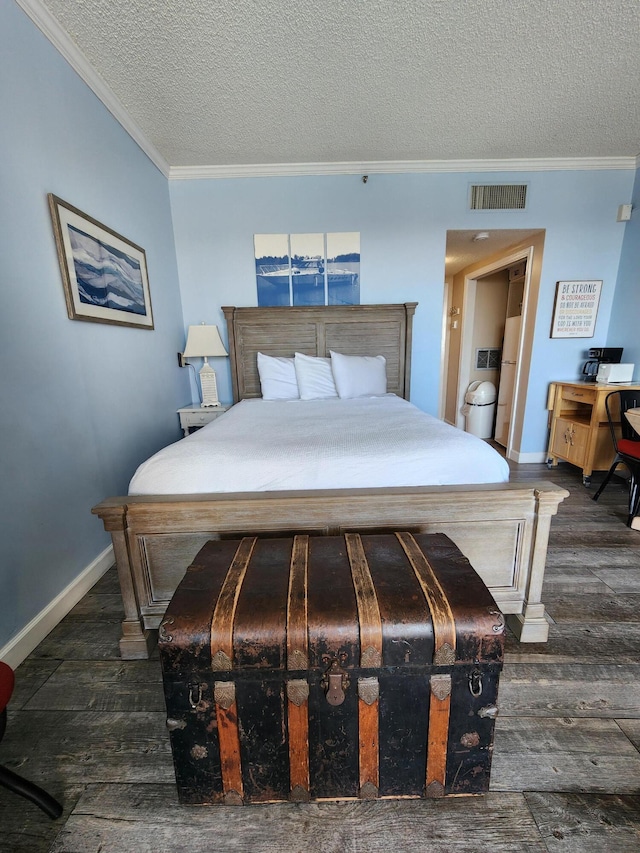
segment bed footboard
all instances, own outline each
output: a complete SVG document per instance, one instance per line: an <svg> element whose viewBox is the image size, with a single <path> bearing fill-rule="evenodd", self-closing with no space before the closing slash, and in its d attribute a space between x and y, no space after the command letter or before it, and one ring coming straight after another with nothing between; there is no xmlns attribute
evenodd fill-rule
<svg viewBox="0 0 640 853"><path fill-rule="evenodd" d="M297 492L239 493L185 496L145 496L109 498L93 508L112 537L125 614L120 650L124 660L148 657L167 606L180 579L202 545L209 539L251 535L286 535L301 531L314 535L329 535L352 531L380 531L445 532L465 554L486 583L512 629L522 642L546 642L549 627L541 597L551 519L569 492L549 482L526 483L477 485Z"/></svg>

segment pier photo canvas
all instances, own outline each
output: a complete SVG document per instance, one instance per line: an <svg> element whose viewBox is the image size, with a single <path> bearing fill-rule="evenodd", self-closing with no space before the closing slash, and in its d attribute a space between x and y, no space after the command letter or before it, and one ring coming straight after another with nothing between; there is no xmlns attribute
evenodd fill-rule
<svg viewBox="0 0 640 853"><path fill-rule="evenodd" d="M360 232L342 233L280 234L255 234L254 241L258 306L299 306L360 304Z"/></svg>
<svg viewBox="0 0 640 853"><path fill-rule="evenodd" d="M68 313L70 319L116 324L153 329L153 323L145 251L138 246L50 193L48 197Z"/></svg>

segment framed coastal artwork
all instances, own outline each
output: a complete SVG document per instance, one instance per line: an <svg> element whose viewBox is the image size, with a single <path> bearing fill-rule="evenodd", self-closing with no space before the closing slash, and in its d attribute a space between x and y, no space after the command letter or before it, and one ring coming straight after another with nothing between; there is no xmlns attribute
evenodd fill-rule
<svg viewBox="0 0 640 853"><path fill-rule="evenodd" d="M49 194L48 198L69 319L153 329L153 322L145 250L141 248L53 194Z"/></svg>
<svg viewBox="0 0 640 853"><path fill-rule="evenodd" d="M550 338L589 338L594 336L597 315L603 280L577 280L575 281L557 281L556 293Z"/></svg>
<svg viewBox="0 0 640 853"><path fill-rule="evenodd" d="M254 234L254 248L257 288L257 306L360 305L360 232L339 233L277 234Z"/></svg>

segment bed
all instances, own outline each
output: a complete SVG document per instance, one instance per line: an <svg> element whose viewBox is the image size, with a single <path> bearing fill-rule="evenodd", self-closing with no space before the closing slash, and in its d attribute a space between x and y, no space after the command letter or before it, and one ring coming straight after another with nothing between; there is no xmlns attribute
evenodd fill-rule
<svg viewBox="0 0 640 853"><path fill-rule="evenodd" d="M353 531L405 530L446 533L468 557L489 588L512 629L522 642L545 642L549 628L541 596L551 518L568 492L548 482L508 483L506 464L487 444L422 413L409 403L412 320L417 304L279 308L223 308L227 324L234 401L238 405L206 427L155 455L137 470L127 496L109 498L92 509L111 533L125 612L120 650L123 658L147 658L171 596L191 560L208 539L254 534L283 535L303 531L317 536ZM277 358L291 358L295 352L318 358L335 352L351 356L384 356L387 391L369 398L271 401L262 399L257 353ZM308 452L297 465L290 464L293 443L303 451L312 432L322 441L322 423L335 424L334 439ZM412 447L408 456L396 456L407 433L420 443L426 428L436 452L421 465L416 461L422 452ZM453 442L453 461L448 463L439 442ZM235 451L221 450L220 440L235 442ZM391 442L397 425L404 439ZM349 463L341 454L344 448L353 454ZM252 440L260 434L262 445Z"/></svg>
<svg viewBox="0 0 640 853"><path fill-rule="evenodd" d="M139 467L131 481L129 495L196 494L215 492L362 488L504 482L510 477L506 460L484 441L434 418L395 394L369 397L274 401L244 399L212 423L153 455Z"/></svg>

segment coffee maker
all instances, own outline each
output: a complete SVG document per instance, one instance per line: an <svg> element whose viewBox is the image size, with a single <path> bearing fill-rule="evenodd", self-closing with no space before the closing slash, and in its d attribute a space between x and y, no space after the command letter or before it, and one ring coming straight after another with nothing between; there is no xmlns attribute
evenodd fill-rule
<svg viewBox="0 0 640 853"><path fill-rule="evenodd" d="M588 360L583 364L582 372L584 381L591 381L595 382L599 365L605 363L613 363L617 364L621 362L623 348L598 347L596 348L590 348L588 352Z"/></svg>

